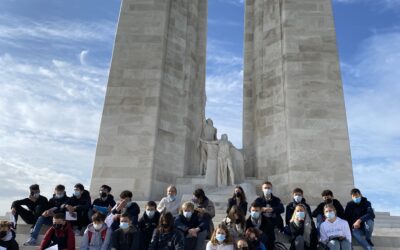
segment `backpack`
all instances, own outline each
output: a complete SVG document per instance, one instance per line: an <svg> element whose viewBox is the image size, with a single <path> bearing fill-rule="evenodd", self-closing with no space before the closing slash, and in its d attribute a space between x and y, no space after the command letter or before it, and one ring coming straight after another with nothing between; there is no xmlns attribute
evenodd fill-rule
<svg viewBox="0 0 400 250"><path fill-rule="evenodd" d="M101 236L103 243L106 237L107 229L103 229L105 230L101 231ZM92 238L93 232L92 233L89 229L88 232L88 242L90 243Z"/></svg>

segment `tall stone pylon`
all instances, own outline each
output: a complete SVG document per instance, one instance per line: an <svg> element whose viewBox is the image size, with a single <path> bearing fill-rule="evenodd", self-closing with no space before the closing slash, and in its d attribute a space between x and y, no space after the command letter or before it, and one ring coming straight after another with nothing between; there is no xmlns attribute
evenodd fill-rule
<svg viewBox="0 0 400 250"><path fill-rule="evenodd" d="M205 101L205 71L207 0L123 0L121 7L105 101L91 182L91 190L94 194L103 183L113 187L113 193L118 196L122 190L132 190L135 200L159 199L168 184L175 182L176 177L197 173L198 169L197 148L203 122Z"/></svg>
<svg viewBox="0 0 400 250"><path fill-rule="evenodd" d="M323 189L331 189L335 196L345 202L349 197L349 192L354 183L342 83L339 67L331 0L247 0L245 8L245 39L243 145L246 158L246 175L271 180L274 186L274 192L286 201L290 198L290 193L295 186L302 188L308 201L315 204L321 199L320 194Z"/></svg>

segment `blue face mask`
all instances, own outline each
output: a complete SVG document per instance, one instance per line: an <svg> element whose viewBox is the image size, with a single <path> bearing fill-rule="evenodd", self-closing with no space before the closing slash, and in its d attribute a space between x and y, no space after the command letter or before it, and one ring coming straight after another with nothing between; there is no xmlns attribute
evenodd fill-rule
<svg viewBox="0 0 400 250"><path fill-rule="evenodd" d="M296 212L296 217L299 219L304 219L305 217L305 213L303 212Z"/></svg>
<svg viewBox="0 0 400 250"><path fill-rule="evenodd" d="M168 195L169 200L170 202L175 201L176 197L175 195Z"/></svg>
<svg viewBox="0 0 400 250"><path fill-rule="evenodd" d="M327 212L326 214L325 212L325 217L328 219L334 219L336 215L335 214L334 212Z"/></svg>
<svg viewBox="0 0 400 250"><path fill-rule="evenodd" d="M361 202L361 197L355 197L357 198L353 198L353 201L358 204Z"/></svg>
<svg viewBox="0 0 400 250"><path fill-rule="evenodd" d="M256 211L251 211L251 216L252 218L257 220L260 216L260 213Z"/></svg>
<svg viewBox="0 0 400 250"><path fill-rule="evenodd" d="M76 197L79 197L81 194L81 192L79 191L74 191L73 195Z"/></svg>
<svg viewBox="0 0 400 250"><path fill-rule="evenodd" d="M119 226L121 229L125 229L129 228L129 224L125 222L121 222Z"/></svg>
<svg viewBox="0 0 400 250"><path fill-rule="evenodd" d="M56 199L60 199L64 197L64 193L56 193L55 196Z"/></svg>
<svg viewBox="0 0 400 250"><path fill-rule="evenodd" d="M216 238L218 242L223 242L225 240L226 236L223 234L216 234Z"/></svg>

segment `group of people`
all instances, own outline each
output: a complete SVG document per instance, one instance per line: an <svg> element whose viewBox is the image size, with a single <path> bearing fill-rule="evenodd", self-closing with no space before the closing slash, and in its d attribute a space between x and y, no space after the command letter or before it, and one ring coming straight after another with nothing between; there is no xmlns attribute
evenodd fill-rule
<svg viewBox="0 0 400 250"><path fill-rule="evenodd" d="M227 216L214 227L215 208L213 203L206 195L203 189L195 189L192 201L180 201L177 197L177 188L172 185L167 188L167 195L157 204L153 201L148 201L141 217L139 205L132 200L132 192L127 190L120 193L117 202L111 193L111 187L104 185L100 187L98 196L92 203L89 193L82 184L75 184L72 197L67 197L64 185L57 185L50 200L40 194L39 184L30 185L30 196L24 199L14 201L11 206L11 212L14 218L13 222L0 221L0 246L11 250L18 249L18 244L15 240L15 229L18 225L19 217L32 226L29 239L23 245L38 245L38 236L43 225L50 225L39 245L39 250L43 250L56 245L60 249L75 250L75 235L83 235L80 246L80 250L140 250L145 249L158 250L195 250L274 249L277 234L290 240L290 249L296 250L305 249L333 249L351 250L352 235L364 249L374 249L371 240L375 215L370 203L358 189L351 189L351 199L345 208L335 199L331 190L324 190L321 195L323 200L313 212L306 202L303 191L299 188L294 189L292 193L293 200L285 208L279 198L273 195L271 181L262 184L262 194L248 206L246 195L242 187L238 186L234 188L232 197L228 199ZM284 219L280 215L285 213ZM316 224L312 218L316 218Z"/></svg>

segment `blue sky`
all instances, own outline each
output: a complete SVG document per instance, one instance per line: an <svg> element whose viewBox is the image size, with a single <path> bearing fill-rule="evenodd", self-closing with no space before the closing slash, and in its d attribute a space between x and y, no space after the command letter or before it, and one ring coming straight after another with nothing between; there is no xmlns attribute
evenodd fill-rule
<svg viewBox="0 0 400 250"><path fill-rule="evenodd" d="M73 184L80 182L89 185L106 86L119 8L120 0L1 0L0 5L0 89L0 178L4 181L0 193L0 213L4 213L13 199L26 195L28 185L36 182L41 184L42 193L49 196L55 184L64 183L71 194ZM356 186L370 199L377 210L400 214L400 202L397 194L400 172L400 69L400 0L335 0L333 4L344 87ZM241 147L242 101L243 0L209 0L209 17L207 59L207 116L212 118L220 134L228 133L230 139L237 147Z"/></svg>

